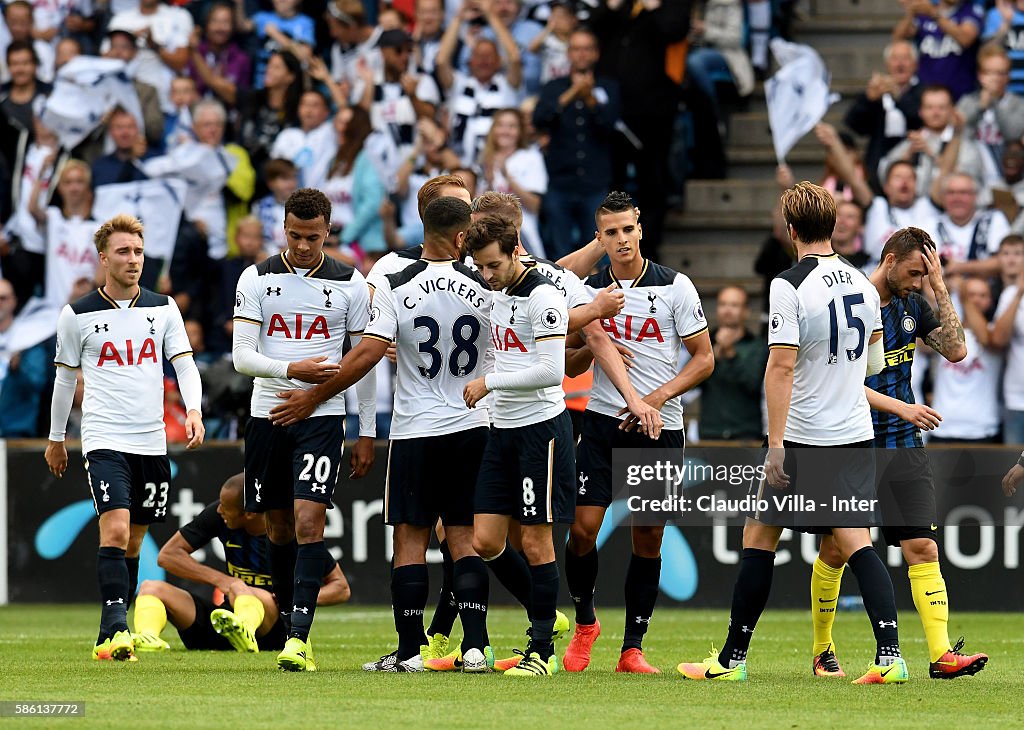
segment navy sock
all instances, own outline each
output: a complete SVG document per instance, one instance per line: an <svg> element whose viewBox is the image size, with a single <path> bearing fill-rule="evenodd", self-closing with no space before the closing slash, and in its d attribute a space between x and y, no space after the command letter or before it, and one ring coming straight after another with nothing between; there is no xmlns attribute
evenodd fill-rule
<svg viewBox="0 0 1024 730"><path fill-rule="evenodd" d="M289 616L293 603L293 595L298 546L294 539L287 543L279 545L267 540L268 559L273 589L279 609L284 615Z"/></svg>
<svg viewBox="0 0 1024 730"><path fill-rule="evenodd" d="M559 569L555 561L546 564L529 566L532 584L531 636L528 651L536 651L542 660L547 661L554 652L552 635L556 612L559 583Z"/></svg>
<svg viewBox="0 0 1024 730"><path fill-rule="evenodd" d="M648 628L658 595L661 569L661 558L646 558L633 554L628 567L625 583L626 620L622 652L632 648L641 649L643 638Z"/></svg>
<svg viewBox="0 0 1024 730"><path fill-rule="evenodd" d="M471 648L482 649L489 644L486 624L489 587L489 577L484 561L480 557L473 555L458 560L454 566L454 589L464 634L462 645L463 654Z"/></svg>
<svg viewBox="0 0 1024 730"><path fill-rule="evenodd" d="M128 570L129 576L129 583L128 600L130 605L136 595L138 584L138 577L139 571L140 559L137 555L136 557L126 557L125 560Z"/></svg>
<svg viewBox="0 0 1024 730"><path fill-rule="evenodd" d="M291 607L291 625L289 636L307 641L315 613L318 595L323 576L323 571L327 556L326 544L322 541L298 545L294 572L293 603Z"/></svg>
<svg viewBox="0 0 1024 730"><path fill-rule="evenodd" d="M420 646L426 643L423 625L423 619L429 591L429 578L426 564L410 564L393 569L391 579L392 602L395 625L399 640L397 659L403 661L420 654Z"/></svg>
<svg viewBox="0 0 1024 730"><path fill-rule="evenodd" d="M428 631L429 636L440 634L450 637L458 612L457 603L453 592L454 578L454 564L446 540L440 542L440 548L443 558L443 580L438 600Z"/></svg>
<svg viewBox="0 0 1024 730"><path fill-rule="evenodd" d="M731 662L745 662L746 656L754 629L767 603L771 587L775 553L752 548L744 548L733 595L729 627L727 639L719 655L719 662L728 669Z"/></svg>
<svg viewBox="0 0 1024 730"><path fill-rule="evenodd" d="M598 552L596 547L584 555L576 555L567 544L565 555L565 572L569 593L575 607L575 623L583 625L593 625L596 621L594 598L598 568Z"/></svg>
<svg viewBox="0 0 1024 730"><path fill-rule="evenodd" d="M102 608L99 634L97 644L102 643L105 639L113 637L116 632L128 630L127 617L129 582L129 574L125 559L125 550L114 547L100 547L98 551L97 564L97 574Z"/></svg>
<svg viewBox="0 0 1024 730"><path fill-rule="evenodd" d="M871 622L876 642L875 664L881 664L885 658L900 657L897 623L897 613L892 582L884 564L873 546L865 546L850 556L847 562L857 579L866 611Z"/></svg>
<svg viewBox="0 0 1024 730"><path fill-rule="evenodd" d="M498 580L527 611L529 617L531 615L531 570L522 554L512 548L507 541L504 550L496 557L486 562Z"/></svg>

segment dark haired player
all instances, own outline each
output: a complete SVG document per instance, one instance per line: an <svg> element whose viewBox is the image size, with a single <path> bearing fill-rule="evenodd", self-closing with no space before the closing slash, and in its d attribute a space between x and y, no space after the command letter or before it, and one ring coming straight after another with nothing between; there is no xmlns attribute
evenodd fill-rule
<svg viewBox="0 0 1024 730"><path fill-rule="evenodd" d="M192 521L178 530L159 551L158 562L167 572L180 578L216 588L224 595L220 604L161 580L143 581L135 604L134 619L137 651L169 648L159 635L168 621L176 628L186 649L252 651L283 649L287 636L287 629L274 599L267 560L266 529L263 516L243 511L243 474L238 474L229 478L221 488L218 500L210 504ZM349 586L338 564L333 560L318 595L318 606L346 602L350 595ZM198 562L192 554L208 545L215 538L223 545L226 573Z"/></svg>
<svg viewBox="0 0 1024 730"><path fill-rule="evenodd" d="M882 534L888 545L900 545L906 562L914 603L922 622L930 653L930 677L948 679L977 673L985 667L989 657L984 654L965 655L959 652L964 643L951 644L948 633L948 598L939 563L936 504L932 472L919 430L936 428L940 415L926 406L915 404L911 383L911 373L918 337L951 363L967 357L965 334L942 276L942 267L931 237L922 229L910 227L896 231L882 248L880 264L869 278L880 296L886 367L866 380L873 419L875 447L886 450L882 497L884 523ZM814 636L812 669L818 677L845 677L836 657L831 631L845 563L831 535L825 536L811 574L811 607ZM938 317L919 292L926 276L938 305Z"/></svg>
<svg viewBox="0 0 1024 730"><path fill-rule="evenodd" d="M202 386L179 309L170 298L139 287L144 260L143 226L134 216L120 214L105 222L95 233L94 242L107 279L101 288L64 307L59 317L55 361L57 372L51 408L51 426L45 458L51 472L59 479L66 472L68 458L63 439L76 388L75 369L82 368L85 385L82 428L82 450L92 498L98 515L100 543L96 565L102 605L99 636L92 652L93 660L134 660L135 646L127 624L127 607L135 592L141 546L150 524L165 521L171 476L163 419L163 357L173 363L187 412L188 449L202 444L205 433L201 415Z"/></svg>
<svg viewBox="0 0 1024 730"><path fill-rule="evenodd" d="M576 518L566 548L566 578L576 610L576 629L562 662L567 671L582 671L589 665L591 648L601 631L593 606L598 567L596 540L606 511L613 501L612 450L616 448L649 448L676 449L681 459L684 442L683 408L679 397L706 379L714 369L714 355L699 296L689 277L643 258L639 250L642 232L638 211L628 193L610 192L595 213L598 237L609 257L611 264L583 282L592 296L611 286L624 293L624 308L600 323L607 335L633 354L629 376L648 404L659 411L665 425L654 445L646 436L620 428L625 403L600 363L595 369L591 396L585 414L577 456ZM643 658L642 641L650 622L659 590L663 527L632 525L632 554L625 581L626 629L616 672L659 673ZM577 375L589 367L593 357L588 347L570 353L569 375ZM677 365L683 345L692 356L681 371Z"/></svg>
<svg viewBox="0 0 1024 730"><path fill-rule="evenodd" d="M480 276L461 262L463 236L470 223L470 205L453 197L440 197L427 204L423 217L425 236L421 257L408 263L403 270L383 276L375 288L371 317L362 341L342 359L340 374L321 386L290 394L289 403L271 413L276 422L289 423L306 416L313 405L344 389L374 367L394 340L398 353L395 404L385 486L384 520L395 528L391 590L398 649L363 667L365 671L414 672L424 671L423 653L429 649L422 620L428 595L426 553L432 528L440 516L454 564L453 590L465 634L457 662L463 672L487 672L495 665L486 634L485 611L487 572L482 560L473 551L473 494L488 432L488 412L468 409L461 398L464 383L483 373L491 345L488 331L492 292Z"/></svg>
<svg viewBox="0 0 1024 730"><path fill-rule="evenodd" d="M246 269L238 281L234 314L233 359L236 371L255 378L250 419L245 436L245 510L266 514L274 591L281 609L290 615L289 639L278 657L278 667L288 671L316 671L316 666L308 637L315 611L320 582L331 559L323 540L326 515L339 475L344 437L345 404L342 394L320 404L308 420L289 426L273 425L268 415L286 391L323 382L336 375L346 336L357 344L368 319L368 289L359 271L323 254L322 248L329 231L331 205L322 192L304 187L291 195L285 204L286 251ZM371 465L375 430L375 378L371 372L358 386L360 433L351 461L353 479L363 476Z"/></svg>
<svg viewBox="0 0 1024 730"><path fill-rule="evenodd" d="M559 578L552 537L553 523L572 523L574 510L573 476L574 470L573 437L562 388L564 372L564 344L569 318L564 297L546 276L519 261L517 228L510 221L490 216L474 223L466 233L466 248L486 282L494 292L488 331L494 348L494 371L465 385L465 403L472 408L489 393L494 392L489 406L493 422L476 486L473 550L485 560L498 556L505 549L511 519L519 522L530 575L530 640L521 663L505 671L506 676L550 676L558 670L553 641ZM480 608L486 613L487 575L484 571Z"/></svg>

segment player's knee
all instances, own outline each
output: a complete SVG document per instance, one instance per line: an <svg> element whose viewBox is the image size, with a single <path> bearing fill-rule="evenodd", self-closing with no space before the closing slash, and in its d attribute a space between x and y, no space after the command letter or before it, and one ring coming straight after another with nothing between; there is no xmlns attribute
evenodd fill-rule
<svg viewBox="0 0 1024 730"><path fill-rule="evenodd" d="M505 547L505 543L487 535L474 535L473 542L473 549L475 553L485 560L489 560L493 559L499 555Z"/></svg>
<svg viewBox="0 0 1024 730"><path fill-rule="evenodd" d="M939 558L937 543L933 540L929 538L918 538L910 540L904 541L901 545L904 556L908 565L913 565L932 562L938 562Z"/></svg>
<svg viewBox="0 0 1024 730"><path fill-rule="evenodd" d="M744 526L742 543L744 548L748 548L762 550L772 552L776 550L778 542L778 531L774 528L759 523L749 522Z"/></svg>
<svg viewBox="0 0 1024 730"><path fill-rule="evenodd" d="M162 592L163 582L156 580L145 580L140 584L138 591L138 595L152 595L160 598L160 593Z"/></svg>
<svg viewBox="0 0 1024 730"><path fill-rule="evenodd" d="M123 525L115 524L108 524L104 528L100 537L100 543L102 547L116 547L125 550L128 548L130 536L130 530L127 524Z"/></svg>
<svg viewBox="0 0 1024 730"><path fill-rule="evenodd" d="M664 531L664 527L638 527L633 529L632 538L633 552L640 557L649 558L655 558L659 556L661 548Z"/></svg>
<svg viewBox="0 0 1024 730"><path fill-rule="evenodd" d="M843 565L845 561L836 543L833 539L823 539L819 548L818 557L825 564L837 569Z"/></svg>
<svg viewBox="0 0 1024 730"><path fill-rule="evenodd" d="M592 551L596 546L597 530L588 529L586 525L579 523L574 523L570 530L570 536L568 544L568 549L575 555L580 556L585 555Z"/></svg>

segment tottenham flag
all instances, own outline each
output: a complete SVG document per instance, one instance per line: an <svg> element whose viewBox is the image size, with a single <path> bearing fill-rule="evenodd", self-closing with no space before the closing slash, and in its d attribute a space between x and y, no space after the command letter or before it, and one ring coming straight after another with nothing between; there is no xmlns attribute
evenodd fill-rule
<svg viewBox="0 0 1024 730"><path fill-rule="evenodd" d="M829 92L830 74L818 53L809 46L791 43L778 38L771 40L771 50L781 69L764 84L770 124L775 151L779 164L783 164L785 156L798 140L810 131L824 116L828 108L836 99Z"/></svg>
<svg viewBox="0 0 1024 730"><path fill-rule="evenodd" d="M123 108L135 117L140 129L143 129L143 119L137 94L131 80L127 75L125 62L119 60L86 56L78 56L69 61L58 71L53 91L47 99L40 115L42 123L57 134L62 148L71 150L84 140L104 119L107 113L116 107Z"/></svg>
<svg viewBox="0 0 1024 730"><path fill-rule="evenodd" d="M96 188L92 215L98 220L107 220L120 213L130 214L138 218L145 226L145 250L147 257L169 260L173 253L186 193L186 183L180 179L168 178L102 185Z"/></svg>

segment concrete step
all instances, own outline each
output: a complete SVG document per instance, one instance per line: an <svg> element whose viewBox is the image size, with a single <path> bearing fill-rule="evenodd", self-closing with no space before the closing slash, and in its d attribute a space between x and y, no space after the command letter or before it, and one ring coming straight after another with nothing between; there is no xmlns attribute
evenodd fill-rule
<svg viewBox="0 0 1024 730"><path fill-rule="evenodd" d="M817 48L826 66L832 74L833 87L838 83L846 84L852 82L857 82L860 88L864 86L873 72L885 70L882 55L884 45L856 46L845 43L841 45L833 45L821 46Z"/></svg>
<svg viewBox="0 0 1024 730"><path fill-rule="evenodd" d="M740 149L764 147L772 147L772 136L768 113L764 112L750 112L732 115L729 119L729 144L731 149ZM822 147L812 133L807 133L797 144L793 150L812 150L819 153ZM831 108L825 115L824 121L837 126L841 125L843 114Z"/></svg>
<svg viewBox="0 0 1024 730"><path fill-rule="evenodd" d="M901 5L894 0L811 0L810 6L803 15L808 18L858 18L871 17L892 19L893 25L903 14Z"/></svg>
<svg viewBox="0 0 1024 730"><path fill-rule="evenodd" d="M766 148L750 148L734 152L730 150L728 154L728 175L730 179L739 179L759 181L770 181L775 179L776 161L774 149ZM824 156L819 156L793 151L785 159L795 179L816 181L822 176Z"/></svg>
<svg viewBox="0 0 1024 730"><path fill-rule="evenodd" d="M892 31L898 21L902 16L898 14L893 16L864 15L825 15L809 16L798 21L795 26L794 33L799 42L814 45L814 39L817 34L842 34L853 40L857 35L884 36L887 40L891 35Z"/></svg>
<svg viewBox="0 0 1024 730"><path fill-rule="evenodd" d="M684 245L663 245L659 251L659 258L664 264L693 278L720 278L737 279L751 276L753 272L753 265L760 249L760 241L738 242L721 235L719 241L714 243L688 243Z"/></svg>
<svg viewBox="0 0 1024 730"><path fill-rule="evenodd" d="M764 235L770 231L772 208L762 211L728 210L722 211L718 210L704 211L689 208L683 213L670 214L666 222L666 228L683 232L698 231L718 231L722 230L739 231L756 231ZM703 181L691 181L687 187L696 186Z"/></svg>
<svg viewBox="0 0 1024 730"><path fill-rule="evenodd" d="M668 251L677 248L688 248L692 246L721 246L722 244L743 246L747 250L754 248L758 249L768 234L768 230L763 228L747 228L711 227L707 228L690 226L686 227L679 226L666 229L663 238L662 250Z"/></svg>
<svg viewBox="0 0 1024 730"><path fill-rule="evenodd" d="M736 219L751 217L769 217L779 197L778 187L773 181L733 180L710 181L698 180L687 183L686 200L687 217L715 215L730 216Z"/></svg>

